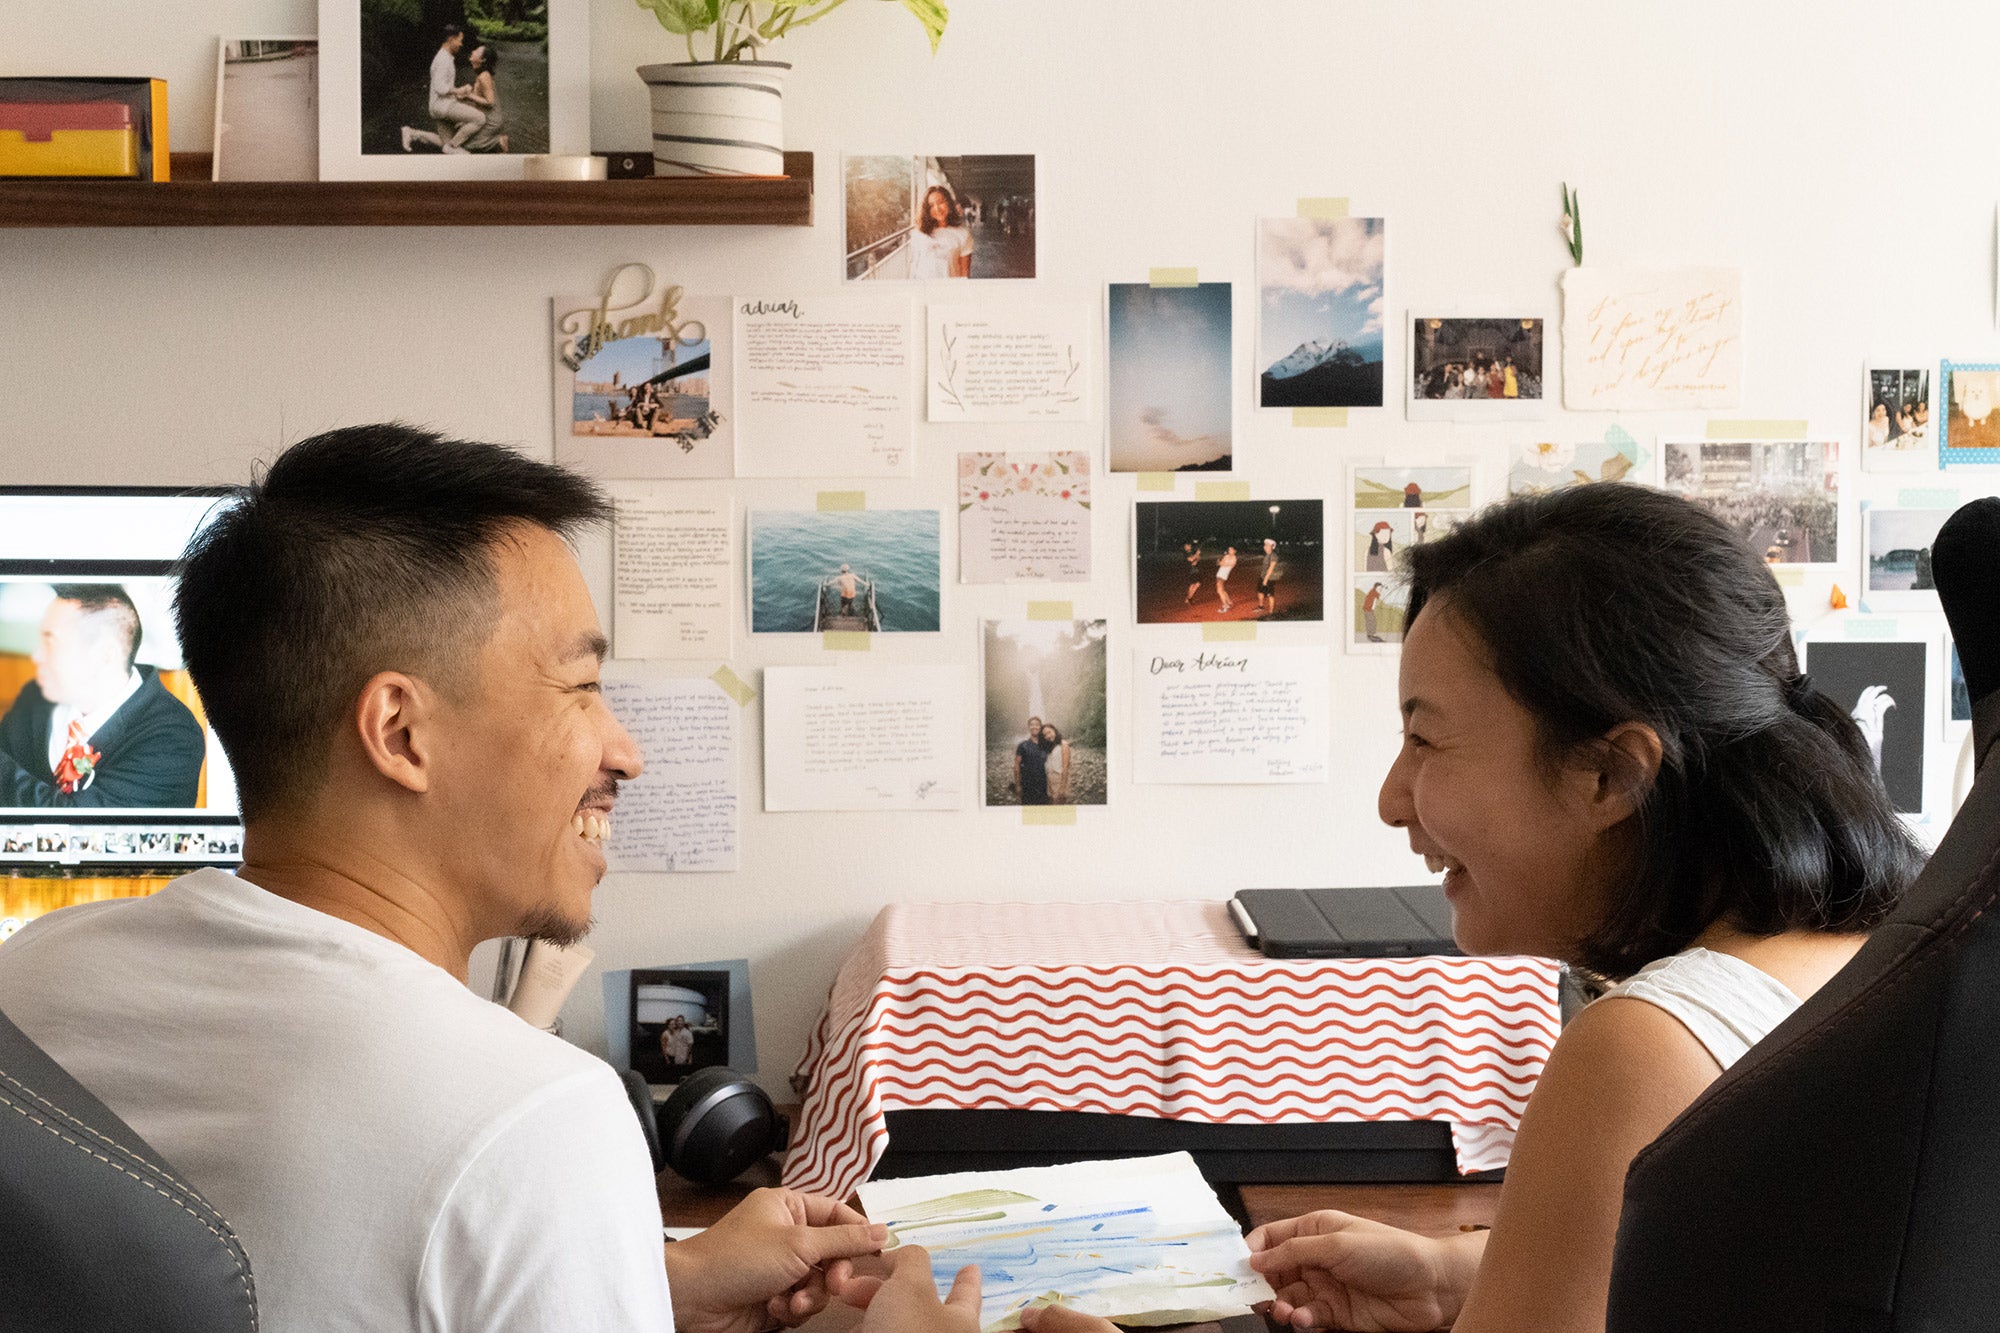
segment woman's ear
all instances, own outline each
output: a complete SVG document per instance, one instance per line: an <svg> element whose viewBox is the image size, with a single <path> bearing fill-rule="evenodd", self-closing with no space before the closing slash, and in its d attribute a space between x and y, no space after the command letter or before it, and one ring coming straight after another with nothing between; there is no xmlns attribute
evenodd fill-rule
<svg viewBox="0 0 2000 1333"><path fill-rule="evenodd" d="M1656 730L1644 722L1628 721L1615 726L1590 748L1594 785L1590 803L1599 828L1611 828L1635 814L1646 792L1650 790L1660 771L1664 748Z"/></svg>

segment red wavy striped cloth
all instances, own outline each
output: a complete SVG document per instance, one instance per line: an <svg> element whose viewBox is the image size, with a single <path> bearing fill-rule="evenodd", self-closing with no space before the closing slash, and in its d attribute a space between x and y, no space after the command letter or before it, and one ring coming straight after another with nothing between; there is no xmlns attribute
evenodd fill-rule
<svg viewBox="0 0 2000 1333"><path fill-rule="evenodd" d="M1448 1119L1461 1173L1504 1167L1522 1111L1559 1033L1558 964L1530 957L1285 960L1264 958L1242 939L1220 901L894 905L883 909L844 964L793 1081L807 1094L784 1184L843 1199L868 1178L887 1145L886 1111L957 1108L1082 1110L1227 1123L1321 1122L1384 1119Z"/></svg>

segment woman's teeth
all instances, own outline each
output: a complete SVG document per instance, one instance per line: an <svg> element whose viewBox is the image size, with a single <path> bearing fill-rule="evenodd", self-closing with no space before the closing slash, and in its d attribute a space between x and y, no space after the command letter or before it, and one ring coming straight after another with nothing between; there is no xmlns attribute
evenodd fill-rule
<svg viewBox="0 0 2000 1333"><path fill-rule="evenodd" d="M589 841L600 842L607 838L610 831L610 821L607 815L592 810L578 811L572 820L572 829L576 835Z"/></svg>

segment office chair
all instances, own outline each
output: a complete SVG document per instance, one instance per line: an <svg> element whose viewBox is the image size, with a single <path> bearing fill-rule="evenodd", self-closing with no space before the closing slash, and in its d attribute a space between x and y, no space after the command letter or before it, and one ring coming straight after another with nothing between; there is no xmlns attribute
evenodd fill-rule
<svg viewBox="0 0 2000 1333"><path fill-rule="evenodd" d="M18 1333L72 1333L76 1330L145 1330L149 1333L253 1333L259 1326L249 1260L226 1221L137 1135L0 1014L0 1327Z"/></svg>
<svg viewBox="0 0 2000 1333"><path fill-rule="evenodd" d="M2000 1091L2000 770L1986 763L1952 826L1903 903L1846 967L1714 1084L1634 1161L1627 1175L1608 1306L1608 1333L1811 1330L1815 1333L1907 1333L2000 1327ZM2000 498L1961 507L1941 529L1934 547L1935 581L1958 646L1972 699L1975 756L1991 760L2000 735Z"/></svg>

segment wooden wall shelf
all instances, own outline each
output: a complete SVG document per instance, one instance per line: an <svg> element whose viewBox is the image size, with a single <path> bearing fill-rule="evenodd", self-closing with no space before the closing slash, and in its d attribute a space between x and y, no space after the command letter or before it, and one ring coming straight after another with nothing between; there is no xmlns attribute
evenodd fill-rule
<svg viewBox="0 0 2000 1333"><path fill-rule="evenodd" d="M786 152L784 177L661 178L596 182L426 181L210 182L208 154L174 154L170 182L92 181L0 181L0 227L550 226L693 225L810 226L813 218L814 157L810 152Z"/></svg>

